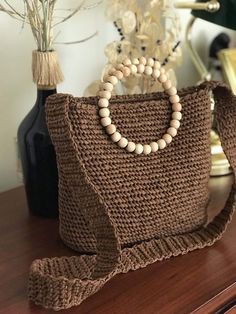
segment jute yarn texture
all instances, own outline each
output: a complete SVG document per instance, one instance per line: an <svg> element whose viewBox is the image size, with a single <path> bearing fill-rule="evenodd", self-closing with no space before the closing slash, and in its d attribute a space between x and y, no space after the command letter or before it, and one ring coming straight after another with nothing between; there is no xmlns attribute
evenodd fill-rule
<svg viewBox="0 0 236 314"><path fill-rule="evenodd" d="M47 105L47 119L49 131L56 150L60 182L59 186L60 234L64 243L78 252L77 256L37 260L31 266L29 280L29 298L37 304L56 310L64 309L77 305L97 291L116 274L144 267L151 263L190 252L211 245L221 237L231 219L235 206L235 185L233 185L227 202L219 215L206 226L207 216L206 210L209 200L208 186L210 170L210 138L211 120L210 93L213 89L216 105L216 119L223 148L235 174L236 162L236 98L225 85L215 82L209 82L196 87L192 87L178 91L183 106L181 127L173 141L165 150L146 156L129 154L113 143L105 133L99 122L97 103L97 98L76 98L70 95L58 94L49 98ZM125 136L138 143L150 142L163 135L170 120L171 110L168 101L168 96L163 93L156 93L147 95L117 96L110 101L110 109L113 120Z"/></svg>
<svg viewBox="0 0 236 314"><path fill-rule="evenodd" d="M64 79L60 66L57 53L56 51L49 51L41 52L43 51L34 50L32 53L32 68L33 82L38 85L36 86L42 87L45 89L54 87L63 81Z"/></svg>

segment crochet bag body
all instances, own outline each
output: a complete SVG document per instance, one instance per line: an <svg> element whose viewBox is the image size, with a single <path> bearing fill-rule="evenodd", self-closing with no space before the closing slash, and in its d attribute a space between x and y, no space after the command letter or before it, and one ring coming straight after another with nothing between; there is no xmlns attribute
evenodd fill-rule
<svg viewBox="0 0 236 314"><path fill-rule="evenodd" d="M114 144L101 126L97 106L98 98L75 98L70 95L58 94L49 98L47 106L47 118L49 130L56 150L60 182L59 186L60 204L60 234L64 243L78 252L77 256L37 260L31 266L29 282L29 297L37 304L57 310L77 305L100 289L104 284L116 274L144 267L151 263L182 254L211 245L220 238L231 218L235 207L235 187L233 186L225 207L211 223L207 224L207 215L206 210L209 200L208 186L211 162L210 147L211 111L210 92L213 91L216 104L215 115L222 145L234 172L236 165L236 99L227 87L219 83L211 82L179 91L182 107L183 118L177 135L165 149L146 155L131 154ZM149 142L164 135L170 121L171 113L168 96L164 93L113 97L110 102L110 111L114 122L126 137L137 143Z"/></svg>

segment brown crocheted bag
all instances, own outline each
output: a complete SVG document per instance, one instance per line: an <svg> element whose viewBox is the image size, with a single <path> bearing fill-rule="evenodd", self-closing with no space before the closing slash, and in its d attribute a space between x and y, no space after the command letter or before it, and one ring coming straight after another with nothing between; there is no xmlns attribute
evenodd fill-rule
<svg viewBox="0 0 236 314"><path fill-rule="evenodd" d="M47 118L49 130L56 150L60 181L59 187L60 227L61 238L68 246L79 252L77 256L37 260L31 266L29 281L29 298L37 304L56 310L64 309L79 304L85 299L96 292L110 279L116 274L144 267L151 263L182 254L211 245L222 236L235 208L235 186L233 186L225 207L215 219L206 226L207 216L206 210L209 200L208 185L210 169L210 144L209 137L211 125L210 91L213 90L216 102L215 115L223 147L234 173L236 168L236 98L227 87L219 83L211 82L179 91L183 116L180 129L171 144L164 149L152 154L144 155L131 154L114 144L101 126L97 110L97 98L75 98L69 95L60 94L50 97L47 106ZM154 93L145 95L117 96L111 100L110 111L115 123L126 137L138 143L148 142L163 135L169 123L171 113L168 96L164 93Z"/></svg>

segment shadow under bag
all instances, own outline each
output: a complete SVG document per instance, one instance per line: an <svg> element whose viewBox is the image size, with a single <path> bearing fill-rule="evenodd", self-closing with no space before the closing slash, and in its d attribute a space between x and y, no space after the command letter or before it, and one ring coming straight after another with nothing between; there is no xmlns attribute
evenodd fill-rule
<svg viewBox="0 0 236 314"><path fill-rule="evenodd" d="M213 91L216 104L215 109L215 116L223 148L231 165L234 175L236 167L236 98L224 84L211 82L181 90L179 94L183 108L181 126L173 142L164 149L149 155L141 155L131 154L120 148L111 141L100 124L97 107L97 98L75 98L69 95L60 94L50 97L47 104L47 119L49 131L56 150L60 182L59 186L60 230L61 237L65 244L79 252L77 256L45 259L34 261L30 269L29 284L29 298L37 304L56 310L64 309L77 305L100 289L114 275L147 266L148 264L209 246L221 237L231 219L235 206L235 182L225 206L212 222L207 224L207 215L206 210L209 200L208 186L211 163L210 146L211 112L210 92ZM149 142L163 135L170 121L171 113L168 97L165 93L154 93L145 95L117 96L110 100L110 111L114 122L126 137L137 143Z"/></svg>

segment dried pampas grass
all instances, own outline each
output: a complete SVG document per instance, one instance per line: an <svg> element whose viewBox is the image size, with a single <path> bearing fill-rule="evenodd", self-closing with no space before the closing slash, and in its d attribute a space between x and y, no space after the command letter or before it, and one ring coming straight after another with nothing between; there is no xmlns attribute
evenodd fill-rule
<svg viewBox="0 0 236 314"><path fill-rule="evenodd" d="M24 24L29 24L31 28L34 37L39 51L49 51L53 50L54 37L53 32L54 27L66 22L74 16L79 12L83 10L87 10L93 8L98 5L103 1L101 0L87 6L85 6L86 0L79 1L79 4L75 8L61 9L56 7L58 0L21 0L22 7L21 11L12 5L9 0L0 0L0 11L6 13L13 18L20 21ZM78 41L74 41L74 43L82 42L89 39L97 34L97 31L94 34L84 39ZM55 12L60 10L65 13L59 18L55 16Z"/></svg>
<svg viewBox="0 0 236 314"><path fill-rule="evenodd" d="M9 0L0 0L0 10L15 19L21 21L23 28L26 23L31 27L32 33L37 45L38 50L33 51L32 64L33 81L39 86L50 87L55 86L63 81L63 77L58 60L57 54L53 47L55 43L54 28L66 22L82 10L87 10L93 8L102 2L102 0L86 6L86 0L79 1L79 4L74 8L61 9L55 6L58 4L58 0L21 0L22 10L20 10L12 5ZM65 44L73 44L83 42L90 39L98 33L96 31L95 33L81 40L62 43ZM55 15L55 12L59 12L63 12L60 17Z"/></svg>

